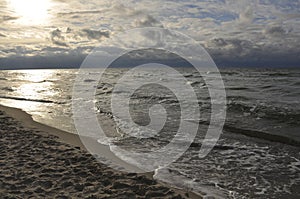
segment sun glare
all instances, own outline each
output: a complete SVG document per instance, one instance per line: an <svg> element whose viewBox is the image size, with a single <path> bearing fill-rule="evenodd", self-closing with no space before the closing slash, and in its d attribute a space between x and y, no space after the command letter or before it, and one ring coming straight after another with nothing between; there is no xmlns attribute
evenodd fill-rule
<svg viewBox="0 0 300 199"><path fill-rule="evenodd" d="M15 13L18 18L15 22L16 22L22 25L40 25L47 24L50 18L49 9L50 9L52 5L51 0L7 0L9 8Z"/></svg>
<svg viewBox="0 0 300 199"><path fill-rule="evenodd" d="M53 90L51 88L53 84L52 82L48 82L47 80L51 79L51 77L55 74L55 70L22 70L19 72L23 74L23 76L21 79L28 83L19 84L19 86L16 90L17 95L19 95L25 98L32 99L39 99L43 98L43 95L51 96L54 95Z"/></svg>
<svg viewBox="0 0 300 199"><path fill-rule="evenodd" d="M53 70L20 70L16 72L12 70L9 76L11 75L19 78L19 81L13 83L12 87L14 91L14 93L12 96L19 98L23 98L27 100L16 100L4 99L0 98L0 103L7 106L19 108L31 114L35 113L35 118L44 118L44 113L42 107L46 107L38 100L47 100L57 94L57 90L54 87L54 83L47 80L55 78L54 77L57 71Z"/></svg>

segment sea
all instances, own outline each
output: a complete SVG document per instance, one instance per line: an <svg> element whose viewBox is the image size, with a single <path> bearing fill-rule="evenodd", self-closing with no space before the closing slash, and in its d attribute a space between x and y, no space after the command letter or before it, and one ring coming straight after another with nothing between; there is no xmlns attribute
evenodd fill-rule
<svg viewBox="0 0 300 199"><path fill-rule="evenodd" d="M185 188L201 193L205 192L220 198L300 198L300 75L300 69L236 68L230 68L220 69L226 92L226 118L222 133L217 143L207 156L199 158L199 150L210 122L211 106L211 100L206 82L203 75L211 76L211 71L201 74L191 68L176 68L185 79L186 84L191 86L196 94L201 119L192 121L199 126L197 135L186 152L179 159L167 166L155 170L154 178L176 187ZM0 70L0 104L21 109L32 115L33 119L38 122L72 133L77 133L73 118L72 103L78 99L74 99L73 90L74 82L78 75L78 69L37 69L33 70ZM147 132L138 132L139 128L133 129L135 133L145 134L143 138L132 137L132 133L126 133L126 129L113 136L111 142L127 150L152 150L168 143L178 128L180 118L180 103L171 90L161 86L149 84L141 87L135 91L130 100L130 114L132 119L137 125L144 126L149 124L149 108L153 105L157 104L164 107L167 115L166 124L155 137L147 138ZM86 92L84 85L88 85L97 81L94 100L94 111L100 121L109 120L114 124L115 120L111 105L115 84L128 69L120 68L109 68L104 71L99 82L97 78L97 70L91 69L84 72L92 74L90 78L82 79L82 93ZM142 82L148 78L147 74L139 74L138 79ZM162 78L161 81L176 81L176 77L170 80ZM163 71L156 71L160 76L164 77ZM128 131L134 128L124 124ZM83 109L82 120L86 116ZM121 157L123 153L115 153Z"/></svg>

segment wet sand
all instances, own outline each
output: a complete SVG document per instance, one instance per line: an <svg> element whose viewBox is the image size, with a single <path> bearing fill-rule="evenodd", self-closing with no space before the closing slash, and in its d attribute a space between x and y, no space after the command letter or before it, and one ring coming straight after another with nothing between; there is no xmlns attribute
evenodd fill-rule
<svg viewBox="0 0 300 199"><path fill-rule="evenodd" d="M203 198L198 194L173 188L154 180L151 173L145 174L129 173L117 171L95 160L95 158L86 151L77 135L65 132L33 121L30 115L18 109L0 106L0 198L107 198ZM100 148L106 156L114 160L122 166L127 167L126 163L119 161L106 147Z"/></svg>

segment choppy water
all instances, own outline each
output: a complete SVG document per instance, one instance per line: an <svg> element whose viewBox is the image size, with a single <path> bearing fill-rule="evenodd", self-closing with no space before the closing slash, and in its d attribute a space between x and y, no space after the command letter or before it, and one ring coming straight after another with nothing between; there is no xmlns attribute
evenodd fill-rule
<svg viewBox="0 0 300 199"><path fill-rule="evenodd" d="M206 158L200 159L198 153L209 122L210 112L210 99L206 84L199 74L188 68L177 69L186 77L187 83L192 86L197 94L201 117L200 121L195 120L200 126L197 136L190 148L181 158L167 168L156 171L155 177L178 186L185 186L198 191L210 191L216 194L231 198L300 198L300 192L300 99L300 70L242 69L223 69L221 73L226 88L227 102L227 115L223 133L217 145ZM35 120L71 132L76 132L72 119L72 89L77 70L25 70L23 71L0 71L0 104L20 108L32 114ZM160 86L148 85L137 90L131 98L130 112L133 119L138 125L146 125L150 122L148 112L151 105L158 104L164 106L168 116L160 135L149 139L137 139L125 134L120 138L114 140L115 144L129 150L137 150L144 151L156 149L170 140L178 128L180 107L176 98L170 91ZM100 118L111 118L110 98L115 84L125 69L110 69L105 72L104 77L97 87L95 98L95 110ZM86 71L91 74L91 78L82 80L82 86L87 85L94 81L98 71ZM125 124L123 126L133 133L146 133ZM146 76L140 75L141 80ZM161 81L169 81L162 78ZM82 92L86 92L83 87Z"/></svg>

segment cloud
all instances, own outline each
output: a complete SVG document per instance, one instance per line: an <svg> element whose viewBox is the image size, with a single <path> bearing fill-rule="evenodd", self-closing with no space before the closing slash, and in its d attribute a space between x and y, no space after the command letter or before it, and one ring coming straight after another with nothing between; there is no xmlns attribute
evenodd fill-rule
<svg viewBox="0 0 300 199"><path fill-rule="evenodd" d="M59 67L68 68L78 68L86 56L86 54L81 53L84 51L79 51L78 49L70 50L66 51L62 49L51 49L56 51L46 51L45 51L41 53L30 56L23 56L20 54L16 54L0 58L0 69L20 69L33 68L31 69L38 68L61 68Z"/></svg>
<svg viewBox="0 0 300 199"><path fill-rule="evenodd" d="M100 40L104 38L102 37L106 38L109 38L110 34L110 32L106 30L94 30L88 29L84 29L79 32L80 37L81 36L85 36L89 39L91 39Z"/></svg>
<svg viewBox="0 0 300 199"><path fill-rule="evenodd" d="M50 32L50 39L52 43L59 46L70 47L71 43L84 41L88 42L92 40L95 40L100 41L105 38L109 38L111 33L107 30L98 30L86 29L74 30L68 27L64 30L62 30L58 28Z"/></svg>
<svg viewBox="0 0 300 199"><path fill-rule="evenodd" d="M188 0L165 1L161 0L143 0L139 1L131 0L105 0L101 1L95 0L88 1L70 0L54 0L54 5L48 12L51 19L48 23L29 27L25 25L13 23L17 16L6 6L6 2L0 0L0 5L3 9L0 15L0 21L4 24L0 30L0 54L7 64L14 59L21 60L21 57L35 65L34 61L46 60L65 57L73 64L75 59L71 59L69 52L74 56L86 55L89 51L107 39L132 28L155 27L163 27L181 32L195 39L205 47L217 62L222 64L239 63L244 66L250 63L259 65L274 62L283 64L283 60L288 64L299 62L300 25L299 14L300 5L298 1L288 0L284 1L262 0L242 0L238 1L228 0L204 0L200 1Z"/></svg>
<svg viewBox="0 0 300 199"><path fill-rule="evenodd" d="M288 43L275 43L271 44L261 43L256 43L249 40L231 39L216 38L209 41L204 44L209 53L214 59L219 66L258 66L262 67L271 66L275 67L292 66L298 66L299 61L299 46L291 45L287 42L293 42L291 41L284 41Z"/></svg>
<svg viewBox="0 0 300 199"><path fill-rule="evenodd" d="M267 27L263 32L265 35L275 37L281 37L287 34L288 32L281 26L270 26L272 27Z"/></svg>
<svg viewBox="0 0 300 199"><path fill-rule="evenodd" d="M84 10L82 11L76 11L64 12L60 12L56 14L61 17L62 17L70 15L78 15L78 14L82 15L85 14L83 15L88 14L98 14L104 11L100 10Z"/></svg>
<svg viewBox="0 0 300 199"><path fill-rule="evenodd" d="M214 55L219 57L222 58L226 57L227 58L231 57L234 58L241 57L245 56L249 54L249 52L253 51L255 49L253 49L255 45L250 41L249 40L231 39L215 38L205 43L205 47Z"/></svg>
<svg viewBox="0 0 300 199"><path fill-rule="evenodd" d="M53 44L60 45L58 46L63 46L67 47L68 46L65 42L65 38L66 37L62 36L62 31L59 29L55 29L57 30L53 30L50 34L50 38Z"/></svg>
<svg viewBox="0 0 300 199"><path fill-rule="evenodd" d="M252 23L254 18L253 9L253 8L249 6L244 10L246 11L242 11L239 15L239 19L241 23L248 23L246 24Z"/></svg>

